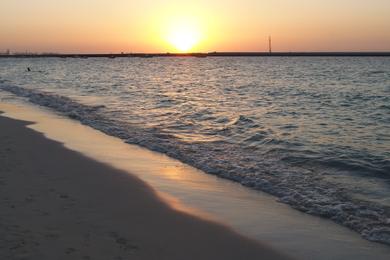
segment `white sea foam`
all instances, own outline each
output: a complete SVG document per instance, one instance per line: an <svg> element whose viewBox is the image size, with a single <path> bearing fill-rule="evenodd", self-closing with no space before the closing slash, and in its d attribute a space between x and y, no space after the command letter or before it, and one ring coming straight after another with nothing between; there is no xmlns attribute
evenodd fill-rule
<svg viewBox="0 0 390 260"><path fill-rule="evenodd" d="M161 152L194 166L208 173L239 182L248 187L261 190L279 197L279 201L288 204L297 209L307 213L329 218L358 232L366 239L383 243L390 244L390 233L389 212L385 206L371 202L355 199L348 195L342 187L326 180L322 174L312 170L283 163L279 158L277 149L268 154L260 153L255 149L244 152L239 144L219 140L211 142L186 142L169 134L163 133L154 128L142 128L138 125L134 125L111 118L104 112L105 106L91 106L79 103L70 98L51 93L11 85L3 82L0 86L1 90L10 92L35 104L48 107L65 115L110 135L118 137L129 143L140 145L155 151ZM255 125L254 121L244 116L239 116L236 120L226 124L226 128L220 131L231 131L232 127L240 127L244 125ZM263 141L269 137L269 131L261 130L246 141L252 142ZM283 141L270 139L266 142L273 142L278 143Z"/></svg>
<svg viewBox="0 0 390 260"><path fill-rule="evenodd" d="M359 232L367 239L389 243L388 233L390 209L390 135L388 130L390 126L390 58L303 58L264 58L233 58L185 59L178 58L156 59L0 59L0 89L11 92L32 102L52 109L111 135L122 138L125 142L137 144L164 153L212 174L239 182L248 187L262 190L275 195L282 201L302 211L330 218Z"/></svg>

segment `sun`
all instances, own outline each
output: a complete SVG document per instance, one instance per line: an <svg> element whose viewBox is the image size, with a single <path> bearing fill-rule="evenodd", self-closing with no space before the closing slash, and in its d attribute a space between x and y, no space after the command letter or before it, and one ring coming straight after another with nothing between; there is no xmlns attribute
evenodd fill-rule
<svg viewBox="0 0 390 260"><path fill-rule="evenodd" d="M187 28L176 28L170 34L168 39L171 45L172 44L178 51L185 52L189 51L198 43L199 39L199 38L195 32Z"/></svg>
<svg viewBox="0 0 390 260"><path fill-rule="evenodd" d="M178 19L170 23L168 27L167 34L166 38L170 45L172 45L177 51L182 52L187 52L191 50L200 42L201 38L200 28L198 24L194 21L189 19L185 19L181 18L183 19Z"/></svg>

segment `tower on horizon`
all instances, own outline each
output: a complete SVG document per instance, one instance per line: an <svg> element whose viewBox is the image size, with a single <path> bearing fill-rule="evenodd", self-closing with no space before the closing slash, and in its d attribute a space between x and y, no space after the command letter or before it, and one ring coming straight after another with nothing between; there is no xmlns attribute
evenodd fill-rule
<svg viewBox="0 0 390 260"><path fill-rule="evenodd" d="M269 53L272 53L272 40L270 35L268 39L269 47Z"/></svg>

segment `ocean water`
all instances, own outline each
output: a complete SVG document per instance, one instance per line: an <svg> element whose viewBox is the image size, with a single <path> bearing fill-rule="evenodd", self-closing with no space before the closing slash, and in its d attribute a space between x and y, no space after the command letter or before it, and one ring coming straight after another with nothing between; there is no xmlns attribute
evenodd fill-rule
<svg viewBox="0 0 390 260"><path fill-rule="evenodd" d="M112 59L102 58L74 59L70 58L0 59L0 100L22 99L52 109L108 134L122 139L126 142L143 146L152 150L164 153L209 173L241 183L249 188L261 190L274 195L282 202L307 213L329 218L358 232L366 239L390 244L390 57L210 57L205 59L191 58L122 58ZM31 72L26 71L27 66L31 68Z"/></svg>

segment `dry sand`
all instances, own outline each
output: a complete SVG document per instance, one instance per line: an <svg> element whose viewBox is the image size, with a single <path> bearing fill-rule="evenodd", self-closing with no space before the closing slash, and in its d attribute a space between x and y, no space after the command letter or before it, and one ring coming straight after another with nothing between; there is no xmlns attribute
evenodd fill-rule
<svg viewBox="0 0 390 260"><path fill-rule="evenodd" d="M0 259L35 259L39 260L74 259L222 259L287 259L278 253L265 246L241 236L223 225L200 219L184 213L176 211L160 199L150 187L136 177L87 158L81 154L68 150L59 143L46 139L43 135L25 127L29 123L6 118L0 116Z"/></svg>

